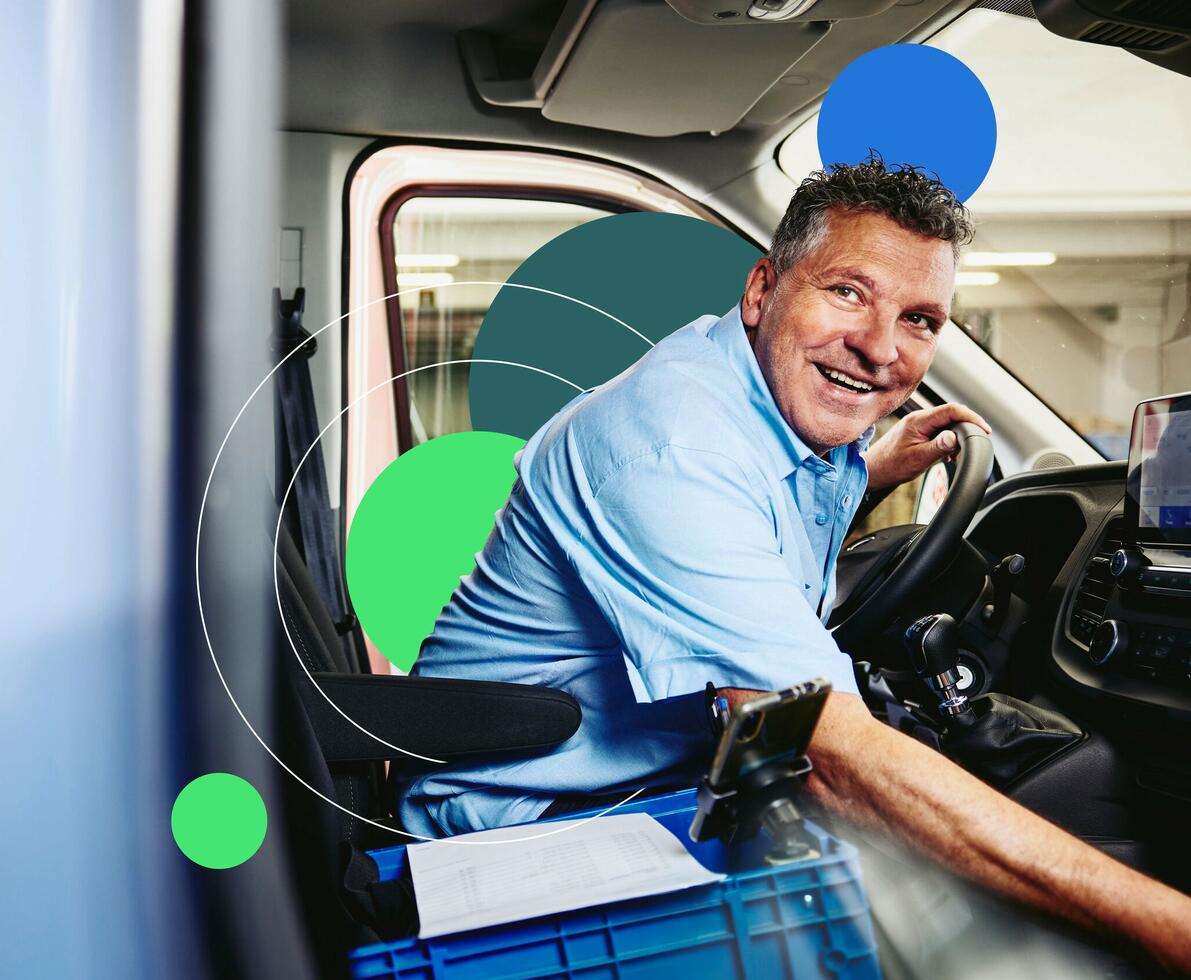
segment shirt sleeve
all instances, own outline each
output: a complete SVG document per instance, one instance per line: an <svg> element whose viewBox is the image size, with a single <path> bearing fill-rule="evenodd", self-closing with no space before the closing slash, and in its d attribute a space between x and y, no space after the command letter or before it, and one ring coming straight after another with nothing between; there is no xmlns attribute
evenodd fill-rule
<svg viewBox="0 0 1191 980"><path fill-rule="evenodd" d="M569 517L575 540L567 555L617 636L647 698L656 701L702 689L709 680L719 686L772 691L822 675L838 690L857 693L851 661L842 653L805 598L808 582L822 578L823 569L802 568L797 558L782 555L772 493L750 478L736 461L720 453L670 444L620 465Z"/></svg>

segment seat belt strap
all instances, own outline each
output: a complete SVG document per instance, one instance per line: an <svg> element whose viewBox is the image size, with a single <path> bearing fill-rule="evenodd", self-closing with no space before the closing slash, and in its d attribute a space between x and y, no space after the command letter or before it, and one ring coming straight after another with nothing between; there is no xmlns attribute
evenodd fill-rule
<svg viewBox="0 0 1191 980"><path fill-rule="evenodd" d="M273 289L274 323L274 349L279 361L295 350L294 355L285 360L277 374L277 384L288 464L288 476L296 474L293 491L296 496L304 557L316 589L323 600L339 633L343 635L353 630L356 621L348 608L343 586L323 453L318 440L319 428L308 360L317 350L317 342L302 325L305 291L299 286L291 300L282 300L279 289ZM276 492L279 507L288 481L278 478Z"/></svg>

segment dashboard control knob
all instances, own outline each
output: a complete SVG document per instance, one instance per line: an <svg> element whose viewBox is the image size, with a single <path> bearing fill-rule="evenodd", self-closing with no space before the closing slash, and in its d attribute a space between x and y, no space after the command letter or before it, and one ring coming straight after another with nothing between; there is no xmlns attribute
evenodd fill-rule
<svg viewBox="0 0 1191 980"><path fill-rule="evenodd" d="M1134 581L1139 573L1148 563L1144 556L1136 549L1128 548L1123 548L1116 551L1111 558L1109 568L1110 574L1123 585Z"/></svg>
<svg viewBox="0 0 1191 980"><path fill-rule="evenodd" d="M1098 666L1106 664L1111 658L1127 649L1128 645L1128 630L1126 624L1120 620L1106 619L1098 626L1089 645L1089 656L1093 663Z"/></svg>

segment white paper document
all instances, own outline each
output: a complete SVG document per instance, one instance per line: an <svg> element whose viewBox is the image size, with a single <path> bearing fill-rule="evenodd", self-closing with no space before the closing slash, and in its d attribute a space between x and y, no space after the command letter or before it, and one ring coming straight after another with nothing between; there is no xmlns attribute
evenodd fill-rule
<svg viewBox="0 0 1191 980"><path fill-rule="evenodd" d="M420 918L419 938L423 939L695 886L720 880L725 876L705 870L670 831L648 814L633 813L582 821L566 821L506 828L463 835L448 841L411 845L407 849ZM519 839L567 828L533 840ZM459 843L463 841L492 841L484 844Z"/></svg>

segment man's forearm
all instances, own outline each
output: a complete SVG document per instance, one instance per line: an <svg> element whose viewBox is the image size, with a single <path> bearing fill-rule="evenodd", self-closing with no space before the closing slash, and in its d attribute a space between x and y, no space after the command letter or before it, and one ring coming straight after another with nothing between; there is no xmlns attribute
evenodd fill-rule
<svg viewBox="0 0 1191 980"><path fill-rule="evenodd" d="M810 748L814 766L807 789L822 805L855 823L885 830L979 884L1088 928L1111 931L1145 949L1170 968L1191 973L1191 899L1124 866L996 792L931 749L873 719L858 697L834 693L829 699Z"/></svg>

